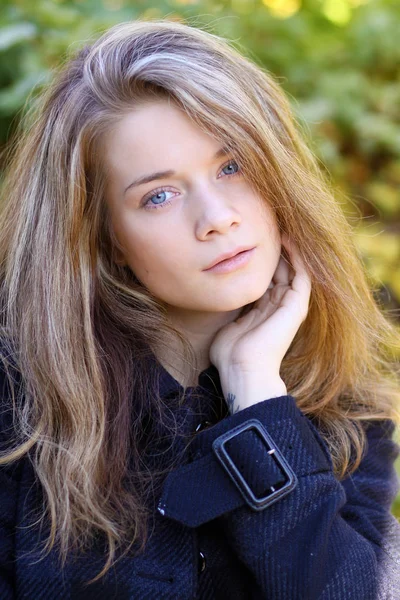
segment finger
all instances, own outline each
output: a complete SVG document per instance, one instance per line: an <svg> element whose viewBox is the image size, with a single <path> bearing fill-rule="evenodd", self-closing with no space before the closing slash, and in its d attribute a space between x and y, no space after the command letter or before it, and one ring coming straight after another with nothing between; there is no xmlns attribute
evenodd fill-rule
<svg viewBox="0 0 400 600"><path fill-rule="evenodd" d="M293 301L296 306L299 313L304 321L308 313L311 293L311 280L308 274L305 271L305 274L296 273L296 274L292 282L292 287L291 291L293 295Z"/></svg>
<svg viewBox="0 0 400 600"><path fill-rule="evenodd" d="M290 241L288 237L285 233L282 237L282 244L286 249L288 253L292 266L294 273L309 278L305 263L300 254L297 244L291 238Z"/></svg>
<svg viewBox="0 0 400 600"><path fill-rule="evenodd" d="M287 268L289 275L288 279L290 284L291 280L292 281L295 271L291 258L291 250L294 243L289 237L287 233L283 233L281 237L281 243L283 248L283 252L281 254L282 258L284 262L287 266Z"/></svg>
<svg viewBox="0 0 400 600"><path fill-rule="evenodd" d="M286 236L286 239L282 239L282 242L287 249L292 263L294 267L295 274L291 283L292 288L301 298L301 302L305 309L308 307L309 300L311 292L311 278L308 272L295 242Z"/></svg>
<svg viewBox="0 0 400 600"><path fill-rule="evenodd" d="M296 246L293 246L292 251L291 258L293 262L295 273L294 277L292 281L292 288L296 291L308 292L311 287L311 279L304 262Z"/></svg>
<svg viewBox="0 0 400 600"><path fill-rule="evenodd" d="M291 277L290 266L282 254L281 255L277 267L272 278L273 284L289 284Z"/></svg>
<svg viewBox="0 0 400 600"><path fill-rule="evenodd" d="M261 298L255 303L254 308L263 319L273 313L279 305L282 298L289 286L285 284L277 284L270 289L268 288Z"/></svg>

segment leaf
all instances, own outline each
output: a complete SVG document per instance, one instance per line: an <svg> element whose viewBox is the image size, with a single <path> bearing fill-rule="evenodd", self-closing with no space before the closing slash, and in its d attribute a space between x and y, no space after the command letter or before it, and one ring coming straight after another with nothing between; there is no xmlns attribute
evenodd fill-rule
<svg viewBox="0 0 400 600"><path fill-rule="evenodd" d="M11 25L7 27L0 28L0 51L4 51L16 45L26 41L34 38L37 33L37 29L33 23L22 22Z"/></svg>

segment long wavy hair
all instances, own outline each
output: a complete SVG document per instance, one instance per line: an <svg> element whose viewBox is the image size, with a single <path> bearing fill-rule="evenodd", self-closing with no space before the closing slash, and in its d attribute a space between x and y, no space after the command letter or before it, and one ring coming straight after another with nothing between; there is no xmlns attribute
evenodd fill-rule
<svg viewBox="0 0 400 600"><path fill-rule="evenodd" d="M118 246L105 201L106 170L101 147L109 130L138 104L162 97L177 103L197 125L233 150L244 174L275 213L278 227L296 241L313 280L309 311L283 361L280 375L304 414L316 418L331 453L336 476L341 479L358 467L365 445L364 421L389 418L398 423L399 382L392 349L398 342L397 330L377 298L353 239L351 227L291 111L290 104L274 77L226 40L210 32L180 22L163 20L139 20L114 26L62 64L9 145L0 210L0 283L2 364L7 377L14 414L14 435L0 458L3 465L29 455L46 500L42 517L49 525L45 553L57 546L64 565L70 550L86 548L97 534L105 536L107 554L105 566L95 579L105 574L121 549L144 548L148 534L149 500L174 460L164 469L150 471L142 465L147 444L159 442L159 425L173 437L179 434L171 407L160 397L158 373L149 357L175 336L181 343L182 359L195 369L197 360L189 341L169 323L164 306L142 286L128 266L121 266L115 259Z"/></svg>

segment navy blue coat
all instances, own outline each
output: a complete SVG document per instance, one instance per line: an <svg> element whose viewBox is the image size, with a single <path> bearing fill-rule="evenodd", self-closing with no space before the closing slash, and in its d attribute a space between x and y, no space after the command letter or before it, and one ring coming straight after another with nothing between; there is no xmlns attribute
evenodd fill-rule
<svg viewBox="0 0 400 600"><path fill-rule="evenodd" d="M393 466L400 449L392 439L394 424L389 420L367 423L368 447L360 466L352 476L339 483L333 474L331 457L315 423L300 411L291 395L265 400L230 416L224 402L217 369L212 366L201 373L199 383L200 398L181 407L176 416L187 431L193 433L193 441L184 458L164 481L154 516L154 528L142 555L122 558L102 580L88 587L83 584L99 572L104 564L104 557L99 550L69 560L62 572L54 552L38 563L38 529L27 526L34 511L40 509L40 490L28 457L13 465L0 468L0 599L53 600L57 599L86 600L204 599L337 600L400 600L400 525L389 510L400 485ZM169 402L177 395L179 385L160 364L162 396ZM1 437L4 443L11 423L3 374L0 384L2 399Z"/></svg>

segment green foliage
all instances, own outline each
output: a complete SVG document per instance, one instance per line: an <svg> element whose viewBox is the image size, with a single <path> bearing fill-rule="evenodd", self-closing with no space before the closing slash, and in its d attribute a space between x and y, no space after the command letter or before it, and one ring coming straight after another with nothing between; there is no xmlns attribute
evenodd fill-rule
<svg viewBox="0 0 400 600"><path fill-rule="evenodd" d="M23 108L31 103L43 85L50 80L52 69L83 44L113 24L141 17L179 19L224 36L263 68L273 73L288 94L298 121L321 165L330 174L338 199L355 230L356 240L368 272L386 309L399 323L400 291L400 47L399 41L400 15L398 0L166 0L152 2L127 0L2 0L0 11L0 147L11 136ZM394 506L395 513L400 519L400 496Z"/></svg>
<svg viewBox="0 0 400 600"><path fill-rule="evenodd" d="M331 174L340 201L355 229L360 249L376 287L384 290L389 309L399 309L400 305L400 116L400 46L397 39L400 28L400 13L397 0L343 0L332 3L328 0L247 0L176 0L152 2L125 0L35 0L3 0L0 15L0 146L12 134L19 115L26 102L30 103L51 77L51 70L71 53L112 24L141 17L181 19L212 30L228 38L258 64L275 75L288 94L298 120L322 166Z"/></svg>

